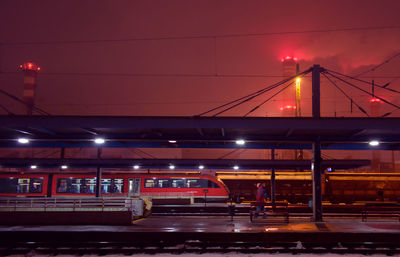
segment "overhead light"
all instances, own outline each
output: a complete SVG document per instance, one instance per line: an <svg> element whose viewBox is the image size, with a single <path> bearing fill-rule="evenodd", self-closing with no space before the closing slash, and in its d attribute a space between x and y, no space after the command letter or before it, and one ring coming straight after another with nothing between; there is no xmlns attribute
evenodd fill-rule
<svg viewBox="0 0 400 257"><path fill-rule="evenodd" d="M141 167L138 165L134 165L133 168L135 169L139 169Z"/></svg>
<svg viewBox="0 0 400 257"><path fill-rule="evenodd" d="M236 140L236 144L239 145L244 145L245 144L245 140L241 139L237 139L239 140Z"/></svg>
<svg viewBox="0 0 400 257"><path fill-rule="evenodd" d="M104 144L105 143L105 139L103 138L95 138L94 142L97 144Z"/></svg>
<svg viewBox="0 0 400 257"><path fill-rule="evenodd" d="M68 166L67 165L63 165L62 164L61 169L66 170L64 169L68 169Z"/></svg>
<svg viewBox="0 0 400 257"><path fill-rule="evenodd" d="M373 146L377 146L381 143L377 140L373 140L369 142L369 145Z"/></svg>
<svg viewBox="0 0 400 257"><path fill-rule="evenodd" d="M30 168L32 169L36 169L37 167L37 165L31 165Z"/></svg>
<svg viewBox="0 0 400 257"><path fill-rule="evenodd" d="M175 166L174 165L170 165L169 168L170 169L175 169Z"/></svg>
<svg viewBox="0 0 400 257"><path fill-rule="evenodd" d="M204 166L203 165L199 165L199 169L202 169L200 170L204 169Z"/></svg>
<svg viewBox="0 0 400 257"><path fill-rule="evenodd" d="M30 142L28 138L18 138L18 143L25 144L29 143Z"/></svg>
<svg viewBox="0 0 400 257"><path fill-rule="evenodd" d="M177 141L175 140L168 140L169 143L177 143Z"/></svg>
<svg viewBox="0 0 400 257"><path fill-rule="evenodd" d="M238 170L239 168L239 166L235 165L233 168L234 170Z"/></svg>

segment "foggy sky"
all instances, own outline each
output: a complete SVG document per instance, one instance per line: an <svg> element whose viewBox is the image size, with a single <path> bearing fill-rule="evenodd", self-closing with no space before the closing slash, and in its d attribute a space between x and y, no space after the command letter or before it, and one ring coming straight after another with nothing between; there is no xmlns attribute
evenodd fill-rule
<svg viewBox="0 0 400 257"><path fill-rule="evenodd" d="M221 104L257 90L282 79L281 57L291 55L299 57L301 70L317 63L326 68L353 75L375 66L400 51L400 36L399 1L230 1L77 1L31 1L1 0L0 5L0 31L1 35L0 58L0 87L18 96L22 96L23 74L15 72L18 65L27 61L36 62L42 69L39 75L36 96L36 104L52 114L93 115L195 115ZM358 111L350 112L350 103L343 95L323 80L321 87L322 116L364 116ZM400 90L400 58L396 58L376 71L365 74L365 79L384 84L391 81L390 87ZM251 116L280 116L278 108L282 103L275 98ZM310 82L306 77L302 86L302 107L305 117L311 113ZM382 27L397 26L397 29L359 30L329 32L262 35L248 35L253 34ZM369 97L361 92L342 86L360 105L369 110ZM225 114L240 116L267 98L270 94ZM1 95L0 102L12 112L23 113L23 106ZM398 95L377 90L377 94L400 105ZM381 112L394 111L393 107L382 107ZM70 41L100 40L96 42L71 43ZM105 43L101 40L123 40ZM395 111L392 116L400 116L400 111ZM135 38L144 40L122 41ZM22 44L28 42L40 42L36 44Z"/></svg>

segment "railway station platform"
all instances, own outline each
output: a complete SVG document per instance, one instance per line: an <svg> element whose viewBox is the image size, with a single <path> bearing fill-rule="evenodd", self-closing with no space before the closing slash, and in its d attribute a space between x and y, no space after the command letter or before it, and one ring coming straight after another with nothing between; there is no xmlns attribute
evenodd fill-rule
<svg viewBox="0 0 400 257"><path fill-rule="evenodd" d="M127 253L148 252L152 253L167 252L179 253L184 252L227 252L231 251L246 252L326 252L349 253L366 253L377 252L389 254L400 253L400 222L396 219L370 219L366 222L351 218L327 218L322 222L315 223L306 218L291 218L290 222L285 224L280 217L268 217L264 220L260 217L254 222L250 222L249 217L241 216L235 216L232 221L230 217L214 216L152 216L131 222L131 226L97 226L91 225L81 226L0 226L0 236L4 239L0 243L0 252L18 250L24 251L33 250L49 254L56 249L64 253L86 253L87 249L101 249L101 254L118 252Z"/></svg>

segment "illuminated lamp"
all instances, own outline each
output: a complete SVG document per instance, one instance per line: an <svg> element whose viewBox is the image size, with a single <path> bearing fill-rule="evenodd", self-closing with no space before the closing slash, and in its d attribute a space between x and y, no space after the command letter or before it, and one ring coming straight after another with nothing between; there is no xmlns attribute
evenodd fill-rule
<svg viewBox="0 0 400 257"><path fill-rule="evenodd" d="M31 165L30 168L32 169L36 169L37 167L37 165Z"/></svg>
<svg viewBox="0 0 400 257"><path fill-rule="evenodd" d="M233 168L234 170L238 170L239 168L239 166L235 165Z"/></svg>
<svg viewBox="0 0 400 257"><path fill-rule="evenodd" d="M236 144L239 145L244 145L245 144L245 140L241 139L237 139L239 140L236 140Z"/></svg>
<svg viewBox="0 0 400 257"><path fill-rule="evenodd" d="M18 138L17 142L18 140L18 143L25 144L29 143L30 142L28 138Z"/></svg>
<svg viewBox="0 0 400 257"><path fill-rule="evenodd" d="M281 107L280 108L281 111L285 110L296 109L296 106L288 105Z"/></svg>
<svg viewBox="0 0 400 257"><path fill-rule="evenodd" d="M175 140L170 140L167 142L172 143L177 143L177 141Z"/></svg>
<svg viewBox="0 0 400 257"><path fill-rule="evenodd" d="M372 98L371 97L370 102L373 103L378 102L376 103L381 102L382 102L380 99L376 98Z"/></svg>
<svg viewBox="0 0 400 257"><path fill-rule="evenodd" d="M141 167L138 165L134 165L133 168L137 170L138 169Z"/></svg>
<svg viewBox="0 0 400 257"><path fill-rule="evenodd" d="M66 165L62 165L61 168L62 169L64 170L68 168L68 166Z"/></svg>
<svg viewBox="0 0 400 257"><path fill-rule="evenodd" d="M103 138L95 138L94 142L97 144L104 144L105 143L105 139Z"/></svg>
<svg viewBox="0 0 400 257"><path fill-rule="evenodd" d="M371 140L369 143L370 146L377 146L381 143L377 140Z"/></svg>
<svg viewBox="0 0 400 257"><path fill-rule="evenodd" d="M204 166L203 165L199 165L199 169L202 169L200 170L204 169Z"/></svg>
<svg viewBox="0 0 400 257"><path fill-rule="evenodd" d="M169 165L169 169L173 170L174 168L175 170L175 166L173 165Z"/></svg>

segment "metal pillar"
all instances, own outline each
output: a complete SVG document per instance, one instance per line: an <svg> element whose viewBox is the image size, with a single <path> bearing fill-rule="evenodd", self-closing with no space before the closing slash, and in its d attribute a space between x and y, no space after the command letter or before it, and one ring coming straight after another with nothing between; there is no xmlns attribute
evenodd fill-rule
<svg viewBox="0 0 400 257"><path fill-rule="evenodd" d="M274 204L275 204L276 198L275 199L276 194L275 185L275 169L276 168L272 167L271 172L271 176L270 180L271 186L271 203ZM274 160L275 158L275 149L271 149L271 160Z"/></svg>
<svg viewBox="0 0 400 257"><path fill-rule="evenodd" d="M319 140L317 140L313 142L312 147L313 155L311 167L312 178L313 180L312 186L313 190L313 221L322 221L322 201L321 178L321 145Z"/></svg>
<svg viewBox="0 0 400 257"><path fill-rule="evenodd" d="M101 197L101 183L102 171L100 166L97 166L96 177L96 197ZM97 159L99 159L101 158L101 154L102 150L99 146L97 154Z"/></svg>
<svg viewBox="0 0 400 257"><path fill-rule="evenodd" d="M313 191L313 221L317 222L322 221L322 207L321 172L321 144L319 139L316 139L312 144L312 154L313 154L311 166L312 177L313 181L312 185ZM320 118L320 73L323 69L318 65L314 65L312 71L312 114L313 118Z"/></svg>

